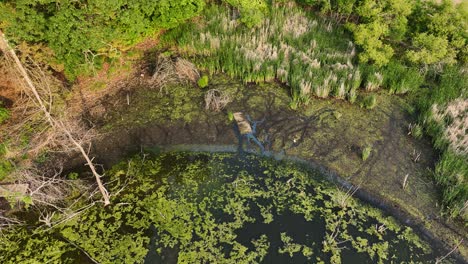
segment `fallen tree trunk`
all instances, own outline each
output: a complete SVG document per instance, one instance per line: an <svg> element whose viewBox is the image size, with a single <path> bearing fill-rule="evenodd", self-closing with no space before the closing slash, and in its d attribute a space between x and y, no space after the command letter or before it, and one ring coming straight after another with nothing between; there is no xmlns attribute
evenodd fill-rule
<svg viewBox="0 0 468 264"><path fill-rule="evenodd" d="M64 124L61 120L54 118L41 97L35 84L28 74L28 72L17 56L14 50L10 47L4 34L0 30L0 49L4 54L6 59L12 60L15 68L23 79L24 83L21 87L26 92L28 91L33 94L34 99L50 126L55 129L64 133L68 139L70 143L76 147L84 158L91 171L94 176L100 192L103 197L105 206L110 204L109 194L106 189L101 180L101 175L97 172L96 168L88 154L80 142L74 137L72 133Z"/></svg>

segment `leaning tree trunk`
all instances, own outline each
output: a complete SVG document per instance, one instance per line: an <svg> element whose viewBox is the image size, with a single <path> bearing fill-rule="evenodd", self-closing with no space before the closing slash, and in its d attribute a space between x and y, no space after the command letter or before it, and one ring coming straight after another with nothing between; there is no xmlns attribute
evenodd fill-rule
<svg viewBox="0 0 468 264"><path fill-rule="evenodd" d="M36 86L29 76L27 71L17 56L14 50L10 47L6 38L4 34L0 30L0 50L4 53L6 57L13 60L15 68L19 73L26 83L20 88L31 91L34 96L35 100L50 126L61 131L66 135L68 139L80 152L95 177L99 190L103 197L105 206L110 204L109 194L106 189L101 180L101 175L97 172L94 164L82 145L80 143L72 134L72 132L59 120L55 119L47 108L36 87Z"/></svg>

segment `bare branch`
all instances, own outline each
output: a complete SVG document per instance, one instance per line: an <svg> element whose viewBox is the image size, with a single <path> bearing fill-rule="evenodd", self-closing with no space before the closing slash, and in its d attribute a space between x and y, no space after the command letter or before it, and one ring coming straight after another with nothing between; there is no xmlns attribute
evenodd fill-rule
<svg viewBox="0 0 468 264"><path fill-rule="evenodd" d="M51 127L60 131L65 134L68 139L79 151L86 161L88 166L92 172L94 176L104 200L104 204L106 205L110 204L109 195L101 180L101 175L96 170L92 160L84 149L79 140L66 125L63 121L54 117L51 112L52 106L45 103L47 102L52 103L50 85L41 69L36 64L28 71L21 62L14 51L9 45L3 33L0 30L0 48L6 56L6 57L14 62L15 68L21 77L22 83L21 87L22 87L25 93L32 93L35 102L50 126ZM39 91L44 91L44 89L49 96L49 100L45 101Z"/></svg>

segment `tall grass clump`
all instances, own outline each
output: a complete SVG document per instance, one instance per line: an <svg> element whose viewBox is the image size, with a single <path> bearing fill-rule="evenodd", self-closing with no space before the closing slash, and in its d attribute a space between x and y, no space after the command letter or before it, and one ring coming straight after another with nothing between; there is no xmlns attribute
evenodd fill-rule
<svg viewBox="0 0 468 264"><path fill-rule="evenodd" d="M172 31L165 37L165 41L175 41L181 53L194 57L198 66L212 74L221 72L233 77L239 77L246 83L268 82L277 80L286 84L291 88L291 95L295 105L307 104L312 96L323 98L333 97L354 102L357 95L357 90L361 82L361 75L355 63L356 47L343 28L332 21L305 11L293 2L283 1L280 3L273 3L270 14L256 28L246 28L231 11L224 6L214 5L206 9L205 14L206 22L199 25L186 25Z"/></svg>
<svg viewBox="0 0 468 264"><path fill-rule="evenodd" d="M360 105L362 105L360 106L367 109L371 109L373 108L377 105L377 101L376 96L372 94L373 95L369 95L363 98Z"/></svg>
<svg viewBox="0 0 468 264"><path fill-rule="evenodd" d="M447 215L454 218L459 217L468 222L468 111L468 71L462 67L448 67L435 81L436 85L427 90L425 95L420 98L419 102L419 106L421 113L421 121L424 126L426 133L431 136L435 147L441 151L441 156L439 161L436 165L434 176L436 181L442 190L442 201L444 206L444 210Z"/></svg>
<svg viewBox="0 0 468 264"><path fill-rule="evenodd" d="M424 80L424 74L420 72L417 68L413 67L406 66L396 61L391 61L384 69L385 77L384 82L385 85L391 93L400 94L404 94L416 90L423 84Z"/></svg>

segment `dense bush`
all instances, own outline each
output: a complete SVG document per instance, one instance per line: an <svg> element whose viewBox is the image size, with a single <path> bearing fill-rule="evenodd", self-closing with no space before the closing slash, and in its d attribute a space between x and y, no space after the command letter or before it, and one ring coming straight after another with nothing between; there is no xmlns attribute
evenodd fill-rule
<svg viewBox="0 0 468 264"><path fill-rule="evenodd" d="M394 55L402 53L406 54L406 58L413 63L426 65L440 63L453 65L456 61L467 62L468 58L468 42L466 33L468 28L468 2L463 2L457 6L450 0L438 1L408 0L385 0L381 1L369 0L334 1L322 0L298 0L299 2L316 7L327 13L332 12L337 14L346 19L349 29L353 32L355 41L363 50L359 57L364 63L369 61L381 66L388 64Z"/></svg>
<svg viewBox="0 0 468 264"><path fill-rule="evenodd" d="M100 64L106 58L114 58L129 45L136 43L143 37L150 35L162 29L175 27L181 22L199 13L204 7L204 0L154 1L147 0L141 1L118 1L114 0L108 1L91 0L87 1L59 1L55 0L45 1L38 0L26 1L16 1L9 0L0 2L0 27L11 41L17 44L25 41L32 45L40 46L45 44L53 51L54 57L49 59L48 63L52 64L58 70L63 69L68 78L73 78L90 68Z"/></svg>

